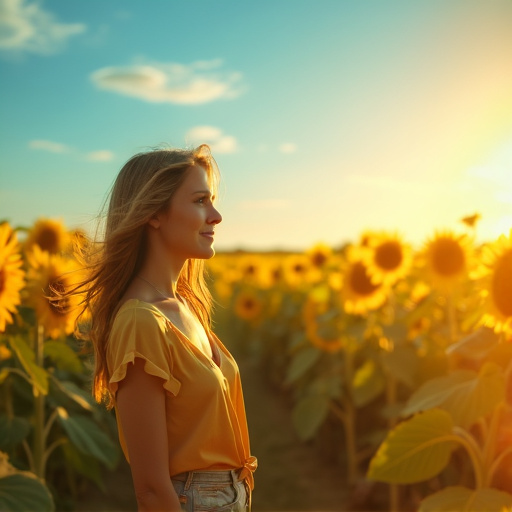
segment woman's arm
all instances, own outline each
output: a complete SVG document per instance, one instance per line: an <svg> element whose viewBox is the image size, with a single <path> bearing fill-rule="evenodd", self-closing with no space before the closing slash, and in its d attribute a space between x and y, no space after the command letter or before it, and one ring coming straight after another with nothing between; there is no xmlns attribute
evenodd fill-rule
<svg viewBox="0 0 512 512"><path fill-rule="evenodd" d="M165 392L160 378L147 374L144 370L144 360L136 358L134 364L128 366L126 376L119 384L116 400L118 419L121 423L127 446L139 512L162 511L177 512L181 510L179 501L170 478L169 471L168 448L165 407Z"/></svg>

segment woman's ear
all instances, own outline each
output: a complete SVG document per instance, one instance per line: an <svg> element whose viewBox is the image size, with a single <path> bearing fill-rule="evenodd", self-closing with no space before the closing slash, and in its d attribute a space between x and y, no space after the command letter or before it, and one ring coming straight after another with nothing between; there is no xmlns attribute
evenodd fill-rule
<svg viewBox="0 0 512 512"><path fill-rule="evenodd" d="M149 225L155 229L158 229L160 226L160 219L156 215L152 217L151 217L149 221L148 222Z"/></svg>

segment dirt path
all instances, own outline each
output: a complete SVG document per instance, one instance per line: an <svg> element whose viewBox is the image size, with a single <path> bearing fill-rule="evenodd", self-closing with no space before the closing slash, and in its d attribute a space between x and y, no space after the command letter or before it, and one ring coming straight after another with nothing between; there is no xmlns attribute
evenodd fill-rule
<svg viewBox="0 0 512 512"><path fill-rule="evenodd" d="M288 511L343 511L346 500L346 491L340 468L328 465L322 462L315 447L300 443L294 431L288 406L283 398L270 388L258 366L245 356L236 355L242 378L251 442L252 453L258 458L259 466L255 476L256 481L253 502L253 512Z"/></svg>

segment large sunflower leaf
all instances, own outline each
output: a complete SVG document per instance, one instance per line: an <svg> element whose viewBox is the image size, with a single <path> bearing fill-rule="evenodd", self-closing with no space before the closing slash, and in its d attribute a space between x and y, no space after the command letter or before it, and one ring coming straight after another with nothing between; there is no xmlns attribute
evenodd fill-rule
<svg viewBox="0 0 512 512"><path fill-rule="evenodd" d="M110 469L114 469L117 464L119 454L115 444L109 438L92 420L83 416L69 416L65 409L57 407L59 421L69 437L70 440L79 451L90 455L100 460Z"/></svg>
<svg viewBox="0 0 512 512"><path fill-rule="evenodd" d="M57 368L75 373L80 373L82 370L82 362L74 350L64 342L60 341L50 340L44 343L44 352L45 356L48 356L54 361Z"/></svg>
<svg viewBox="0 0 512 512"><path fill-rule="evenodd" d="M43 512L55 510L52 496L46 486L34 476L29 473L22 472L13 474L0 478L0 510L4 511L15 512L38 511Z"/></svg>
<svg viewBox="0 0 512 512"><path fill-rule="evenodd" d="M301 440L305 440L309 439L313 436L324 421L329 411L329 406L330 400L328 396L324 395L314 394L305 397L296 404L294 408L292 418L294 426Z"/></svg>
<svg viewBox="0 0 512 512"><path fill-rule="evenodd" d="M474 360L483 360L495 346L499 344L499 338L491 328L481 327L479 329L471 333L455 343L451 345L445 350L448 355L456 354Z"/></svg>
<svg viewBox="0 0 512 512"><path fill-rule="evenodd" d="M9 337L9 342L12 348L15 352L20 362L32 381L34 385L42 394L46 395L48 392L48 374L45 369L37 365L34 352L30 346L25 341L22 337L18 336Z"/></svg>
<svg viewBox="0 0 512 512"><path fill-rule="evenodd" d="M512 495L495 489L486 488L474 490L459 486L455 487L448 487L428 497L422 501L418 512L451 512L455 511L462 512L502 512L512 506Z"/></svg>
<svg viewBox="0 0 512 512"><path fill-rule="evenodd" d="M385 381L382 372L372 359L367 359L357 370L354 375L352 383L352 390L354 402L356 406L361 407L367 404L382 393L385 388Z"/></svg>
<svg viewBox="0 0 512 512"><path fill-rule="evenodd" d="M92 411L94 407L94 402L92 396L89 392L85 391L78 386L74 383L70 381L60 381L52 376L52 381L55 386L66 396L75 402L88 411Z"/></svg>
<svg viewBox="0 0 512 512"><path fill-rule="evenodd" d="M436 407L444 409L451 414L456 425L467 428L473 424L481 417L492 411L505 397L505 380L502 369L494 363L485 363L479 373L467 370L461 370L444 377L435 378L427 382L412 395L402 413L404 416Z"/></svg>
<svg viewBox="0 0 512 512"><path fill-rule="evenodd" d="M293 357L288 368L286 380L286 384L290 384L294 382L308 371L318 360L321 354L320 350L312 346L310 346L296 352Z"/></svg>
<svg viewBox="0 0 512 512"><path fill-rule="evenodd" d="M8 450L23 440L27 436L31 429L30 422L24 418L18 417L9 418L7 415L3 414L0 417L0 450Z"/></svg>
<svg viewBox="0 0 512 512"><path fill-rule="evenodd" d="M423 481L433 477L440 473L448 463L452 452L456 444L451 437L453 425L452 419L448 413L440 409L432 409L403 422L389 432L386 438L371 461L367 475L369 479L395 484L409 484Z"/></svg>

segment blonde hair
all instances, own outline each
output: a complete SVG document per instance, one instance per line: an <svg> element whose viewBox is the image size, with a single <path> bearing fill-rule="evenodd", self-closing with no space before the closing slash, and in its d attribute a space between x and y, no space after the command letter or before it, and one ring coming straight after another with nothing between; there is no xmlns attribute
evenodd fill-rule
<svg viewBox="0 0 512 512"><path fill-rule="evenodd" d="M87 324L78 326L78 336L90 339L94 348L95 362L93 378L93 395L98 402L105 401L109 409L115 404L107 387L110 377L106 361L107 344L113 321L121 299L131 282L142 266L145 256L146 226L151 217L168 206L174 194L184 180L188 169L196 165L203 167L207 173L215 195L218 182L218 169L207 145L203 145L193 150L169 149L159 149L137 154L127 161L119 173L111 191L106 217L105 233L99 250L85 256L87 277L80 287L84 293L82 318L89 317ZM196 316L208 331L211 327L211 314L212 298L205 281L204 260L190 259L185 263L177 282L177 292L186 299Z"/></svg>

